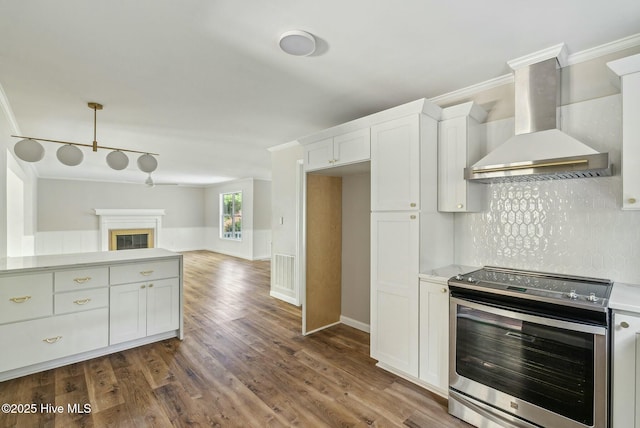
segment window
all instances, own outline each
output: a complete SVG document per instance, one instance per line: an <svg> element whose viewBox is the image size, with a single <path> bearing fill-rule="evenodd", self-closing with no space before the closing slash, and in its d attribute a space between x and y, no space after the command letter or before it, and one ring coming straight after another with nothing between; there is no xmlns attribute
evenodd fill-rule
<svg viewBox="0 0 640 428"><path fill-rule="evenodd" d="M220 230L220 238L234 240L242 240L242 192L233 192L231 193L222 193L220 196L220 214L221 219Z"/></svg>

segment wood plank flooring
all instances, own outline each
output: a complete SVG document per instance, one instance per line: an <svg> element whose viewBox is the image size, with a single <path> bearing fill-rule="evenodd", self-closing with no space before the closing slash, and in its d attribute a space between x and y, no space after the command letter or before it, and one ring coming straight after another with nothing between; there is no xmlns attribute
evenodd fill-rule
<svg viewBox="0 0 640 428"><path fill-rule="evenodd" d="M0 414L0 427L283 427L288 426L311 427L467 427L471 426L447 414L446 401L407 381L375 367L375 361L369 358L369 335L353 328L339 325L307 337L301 336L301 313L299 308L269 297L270 262L251 262L206 251L184 252L185 340L173 339L0 383L0 403L29 404L63 406L64 412L56 414L39 411L34 414ZM92 406L89 413L69 412L67 406L76 404Z"/></svg>

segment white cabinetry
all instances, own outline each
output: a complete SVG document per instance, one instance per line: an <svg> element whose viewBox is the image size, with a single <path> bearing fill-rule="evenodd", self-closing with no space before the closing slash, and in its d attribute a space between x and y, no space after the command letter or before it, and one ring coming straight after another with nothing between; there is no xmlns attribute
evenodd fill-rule
<svg viewBox="0 0 640 428"><path fill-rule="evenodd" d="M370 160L370 128L365 128L356 131L328 138L320 141L305 145L304 149L305 159L305 170L310 171Z"/></svg>
<svg viewBox="0 0 640 428"><path fill-rule="evenodd" d="M473 212L482 211L484 198L484 188L481 184L470 182L464 179L464 168L473 164L481 158L483 142L479 128L480 123L486 119L487 112L471 101L463 104L443 109L442 120L439 124L438 157L438 210L444 212Z"/></svg>
<svg viewBox="0 0 640 428"><path fill-rule="evenodd" d="M623 209L634 210L640 209L640 120L637 120L640 116L640 53L632 56L613 61L607 64L621 79L622 101L623 112L622 114L623 132L622 155Z"/></svg>
<svg viewBox="0 0 640 428"><path fill-rule="evenodd" d="M612 401L612 428L640 428L640 314L632 314L614 310L613 322Z"/></svg>
<svg viewBox="0 0 640 428"><path fill-rule="evenodd" d="M418 334L419 324L418 315L419 231L419 219L416 212L373 212L371 218L371 281L372 285L371 296L371 356L382 364L401 371L412 376L418 377Z"/></svg>
<svg viewBox="0 0 640 428"><path fill-rule="evenodd" d="M0 264L4 266L0 273L0 338L11 345L5 347L0 358L0 381L60 366L171 337L182 337L181 307L182 267L182 256L162 249L148 249L117 252L74 254L53 257L0 259ZM110 276L112 281L139 281L131 284L136 293L119 293L130 285L108 285ZM110 330L118 340L110 340ZM127 334L134 329L137 334ZM144 302L142 317L140 309ZM19 267L11 268L12 263Z"/></svg>
<svg viewBox="0 0 640 428"><path fill-rule="evenodd" d="M420 114L415 114L371 127L371 199L372 211L403 211L412 210L416 211L420 209Z"/></svg>
<svg viewBox="0 0 640 428"><path fill-rule="evenodd" d="M179 293L178 261L164 261L163 262L130 264L111 267L110 328L110 344L115 344L178 329L179 325ZM149 278L145 281L139 282L141 278Z"/></svg>
<svg viewBox="0 0 640 428"><path fill-rule="evenodd" d="M434 279L429 280L421 279L420 284L419 311L420 315L419 356L420 354L419 378L426 383L436 392L444 396L448 396L448 384L449 318L449 292L446 278Z"/></svg>

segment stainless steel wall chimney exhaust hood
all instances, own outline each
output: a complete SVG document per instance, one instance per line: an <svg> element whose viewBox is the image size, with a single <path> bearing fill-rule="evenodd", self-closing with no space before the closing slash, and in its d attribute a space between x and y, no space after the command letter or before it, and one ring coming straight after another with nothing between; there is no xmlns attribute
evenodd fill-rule
<svg viewBox="0 0 640 428"><path fill-rule="evenodd" d="M610 163L608 153L600 153L558 129L560 89L559 67L566 65L566 53L564 43L534 54L507 62L514 71L515 85L515 135L472 166L464 169L465 179L489 183L493 182L530 181L557 179L612 176L612 167Z"/></svg>

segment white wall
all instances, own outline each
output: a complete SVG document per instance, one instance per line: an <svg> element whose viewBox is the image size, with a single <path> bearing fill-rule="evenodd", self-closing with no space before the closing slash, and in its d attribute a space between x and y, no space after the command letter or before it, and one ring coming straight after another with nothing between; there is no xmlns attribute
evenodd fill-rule
<svg viewBox="0 0 640 428"><path fill-rule="evenodd" d="M341 315L360 324L359 328L368 330L370 323L370 239L371 187L370 173L354 175L347 175L342 178L342 260Z"/></svg>
<svg viewBox="0 0 640 428"><path fill-rule="evenodd" d="M9 102L0 85L0 171L0 231L0 257L13 256L26 256L34 254L34 236L36 228L36 217L35 219L37 185L35 173L27 163L17 160L13 154L13 146L18 140L9 136L20 134L14 119Z"/></svg>
<svg viewBox="0 0 640 428"><path fill-rule="evenodd" d="M263 227L270 222L270 206L265 206L265 201L270 199L270 182L250 178L217 184L207 187L205 191L205 205L206 249L225 254L250 260L265 259L270 258L270 251L271 231ZM242 240L238 241L220 238L220 193L243 191L242 221L243 227ZM256 215L258 219L257 223L260 229L254 230ZM256 190L261 194L256 197ZM256 209L260 209L260 213L256 213Z"/></svg>
<svg viewBox="0 0 640 428"><path fill-rule="evenodd" d="M271 150L272 166L272 189L271 218L272 240L272 255L280 254L293 257L300 257L297 253L298 241L297 217L298 197L297 186L299 170L298 160L303 160L303 147L299 145L292 145L288 144ZM301 273L296 268L293 274L294 282L291 287L285 287L277 284L275 280L271 282L271 295L293 304L299 304L301 296ZM272 263L272 280L277 277L277 273L273 271L276 267L277 263Z"/></svg>

